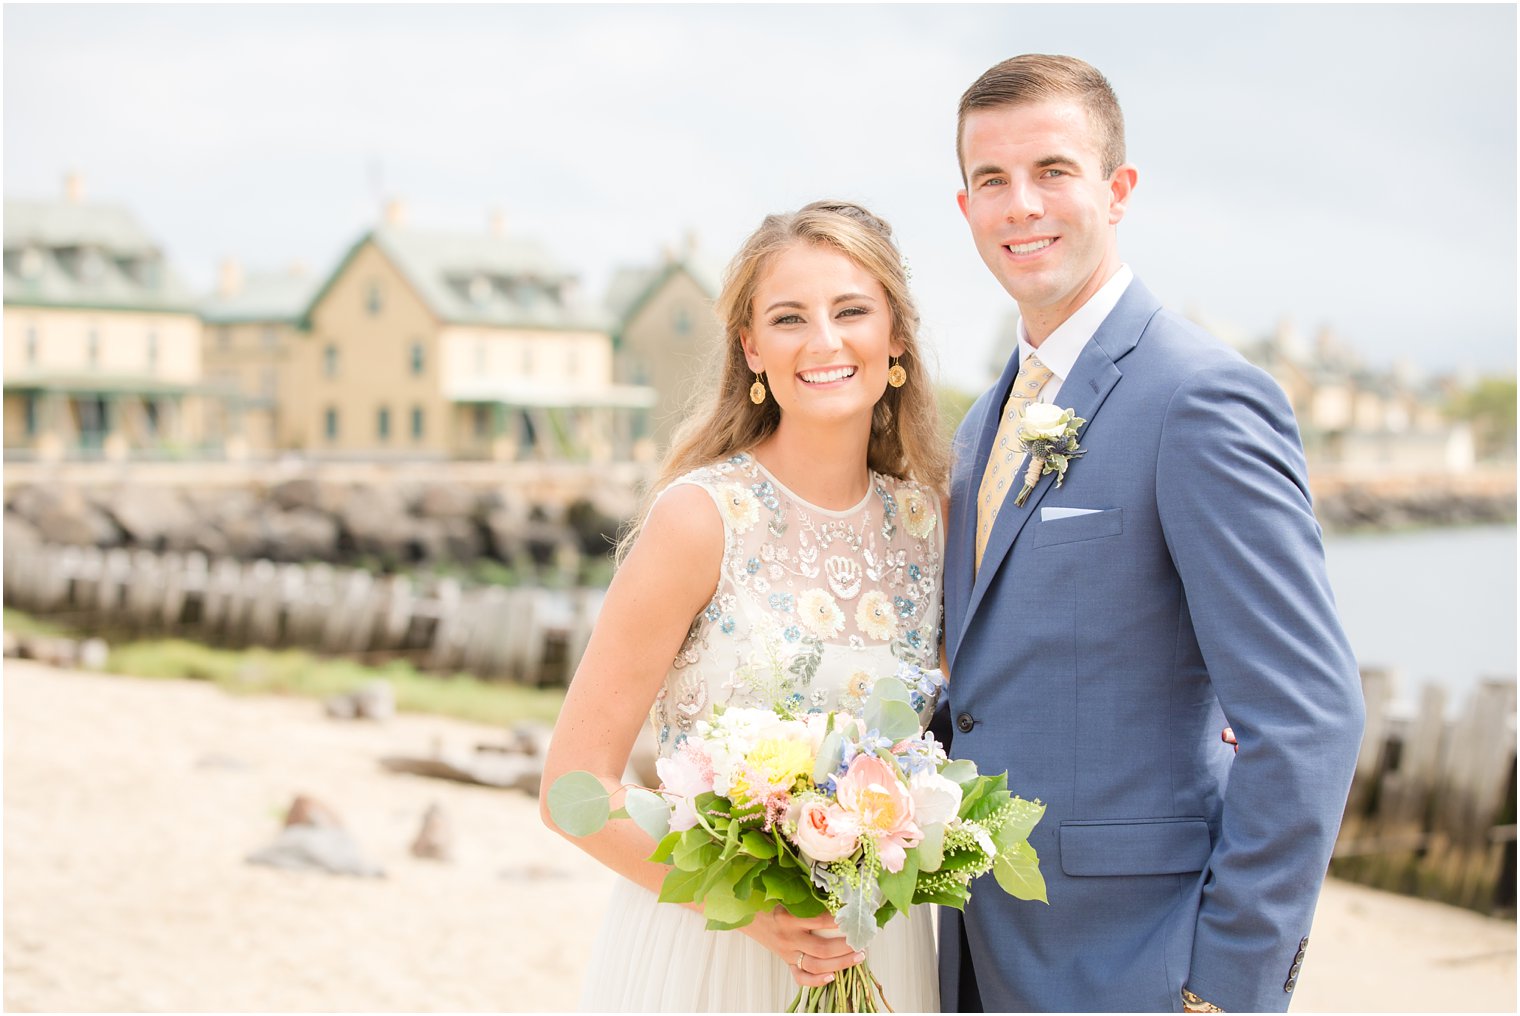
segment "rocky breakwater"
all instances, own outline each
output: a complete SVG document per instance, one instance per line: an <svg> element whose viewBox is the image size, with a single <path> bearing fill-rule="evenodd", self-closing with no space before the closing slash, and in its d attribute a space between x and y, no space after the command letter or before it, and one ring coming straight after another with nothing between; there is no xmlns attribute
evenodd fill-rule
<svg viewBox="0 0 1520 1016"><path fill-rule="evenodd" d="M429 570L493 560L527 582L553 574L574 583L584 562L608 557L620 525L637 507L632 489L610 489L572 498L531 500L507 487L462 483L442 479L364 482L309 475L288 478L266 485L253 479L241 486L31 483L6 492L4 520L5 541L162 552L198 552L215 559L347 565L382 572Z"/></svg>

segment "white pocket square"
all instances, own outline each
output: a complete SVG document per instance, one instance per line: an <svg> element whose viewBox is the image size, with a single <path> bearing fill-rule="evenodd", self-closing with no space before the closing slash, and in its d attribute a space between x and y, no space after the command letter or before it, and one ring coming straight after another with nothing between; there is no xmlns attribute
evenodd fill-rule
<svg viewBox="0 0 1520 1016"><path fill-rule="evenodd" d="M1042 507L1040 511L1040 522L1100 513L1102 509L1093 509L1066 507Z"/></svg>

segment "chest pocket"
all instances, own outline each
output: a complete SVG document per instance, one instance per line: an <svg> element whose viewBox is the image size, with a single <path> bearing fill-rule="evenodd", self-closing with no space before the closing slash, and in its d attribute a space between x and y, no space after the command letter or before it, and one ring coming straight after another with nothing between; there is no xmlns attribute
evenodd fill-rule
<svg viewBox="0 0 1520 1016"><path fill-rule="evenodd" d="M1114 508L1091 513L1034 522L1034 530L1031 542L1035 548L1098 539L1120 535L1123 531L1123 508Z"/></svg>

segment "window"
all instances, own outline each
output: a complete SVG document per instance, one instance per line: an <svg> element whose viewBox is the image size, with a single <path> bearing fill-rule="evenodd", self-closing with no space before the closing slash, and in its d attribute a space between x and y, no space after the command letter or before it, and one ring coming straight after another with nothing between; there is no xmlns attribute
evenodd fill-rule
<svg viewBox="0 0 1520 1016"><path fill-rule="evenodd" d="M262 328L261 336L262 344L266 350L272 350L278 347L278 330L275 326L267 325Z"/></svg>
<svg viewBox="0 0 1520 1016"><path fill-rule="evenodd" d="M378 315L382 309L382 297L380 284L376 281L372 281L368 284L366 296L366 309L371 316Z"/></svg>
<svg viewBox="0 0 1520 1016"><path fill-rule="evenodd" d="M233 336L231 327L226 326L222 326L217 329L217 342L218 346L223 352L231 349Z"/></svg>
<svg viewBox="0 0 1520 1016"><path fill-rule="evenodd" d="M422 407L418 406L412 409L411 414L411 438L420 440L424 434L424 411Z"/></svg>
<svg viewBox="0 0 1520 1016"><path fill-rule="evenodd" d="M474 405L473 410L473 428L476 438L485 438L489 432L491 408L485 405Z"/></svg>
<svg viewBox="0 0 1520 1016"><path fill-rule="evenodd" d="M424 347L421 341L414 341L410 348L410 363L411 373L415 376L423 375L425 364L425 354Z"/></svg>
<svg viewBox="0 0 1520 1016"><path fill-rule="evenodd" d="M150 373L157 371L159 359L159 347L158 336L156 332L150 331L147 336L147 345L146 350L147 368Z"/></svg>
<svg viewBox="0 0 1520 1016"><path fill-rule="evenodd" d="M676 333L681 336L687 336L691 330L691 319L689 311L684 305L676 309L674 313L673 327Z"/></svg>
<svg viewBox="0 0 1520 1016"><path fill-rule="evenodd" d="M388 441L390 434L390 413L388 407L382 406L378 408L377 419L377 436L380 441Z"/></svg>
<svg viewBox="0 0 1520 1016"><path fill-rule="evenodd" d="M327 440L332 441L337 439L339 430L339 419L337 407L330 407L325 411L324 426L324 430Z"/></svg>
<svg viewBox="0 0 1520 1016"><path fill-rule="evenodd" d="M29 365L36 365L38 357L38 340L36 327L29 325L26 330L26 357Z"/></svg>
<svg viewBox="0 0 1520 1016"><path fill-rule="evenodd" d="M99 358L99 337L98 330L91 328L88 333L87 338L87 356L89 365L92 367L98 366Z"/></svg>
<svg viewBox="0 0 1520 1016"><path fill-rule="evenodd" d="M567 344L565 361L567 374L573 378L578 373L578 353L576 344L572 343Z"/></svg>
<svg viewBox="0 0 1520 1016"><path fill-rule="evenodd" d="M261 369L260 384L260 391L262 396L273 399L277 394L278 388L278 377L276 368L266 367Z"/></svg>
<svg viewBox="0 0 1520 1016"><path fill-rule="evenodd" d="M37 409L38 397L33 394L27 394L25 401L25 431L28 436L34 436L37 432Z"/></svg>
<svg viewBox="0 0 1520 1016"><path fill-rule="evenodd" d="M531 340L524 342L522 349L522 374L527 375L532 373L534 360Z"/></svg>
<svg viewBox="0 0 1520 1016"><path fill-rule="evenodd" d="M336 345L329 343L324 349L324 376L329 379L337 378L339 352Z"/></svg>
<svg viewBox="0 0 1520 1016"><path fill-rule="evenodd" d="M486 369L487 350L484 340L477 340L474 347L474 351L475 369L478 374L483 374Z"/></svg>

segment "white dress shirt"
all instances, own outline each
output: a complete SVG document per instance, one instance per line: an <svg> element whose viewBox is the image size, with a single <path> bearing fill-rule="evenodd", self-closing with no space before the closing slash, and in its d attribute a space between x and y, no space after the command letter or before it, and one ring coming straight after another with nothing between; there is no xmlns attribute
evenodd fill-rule
<svg viewBox="0 0 1520 1016"><path fill-rule="evenodd" d="M1017 327L1020 362L1033 353L1054 375L1042 388L1038 400L1043 403L1053 403L1081 352L1098 328L1111 312L1134 277L1132 270L1122 263L1113 276L1085 303L1052 332L1037 349L1031 345L1022 318Z"/></svg>

